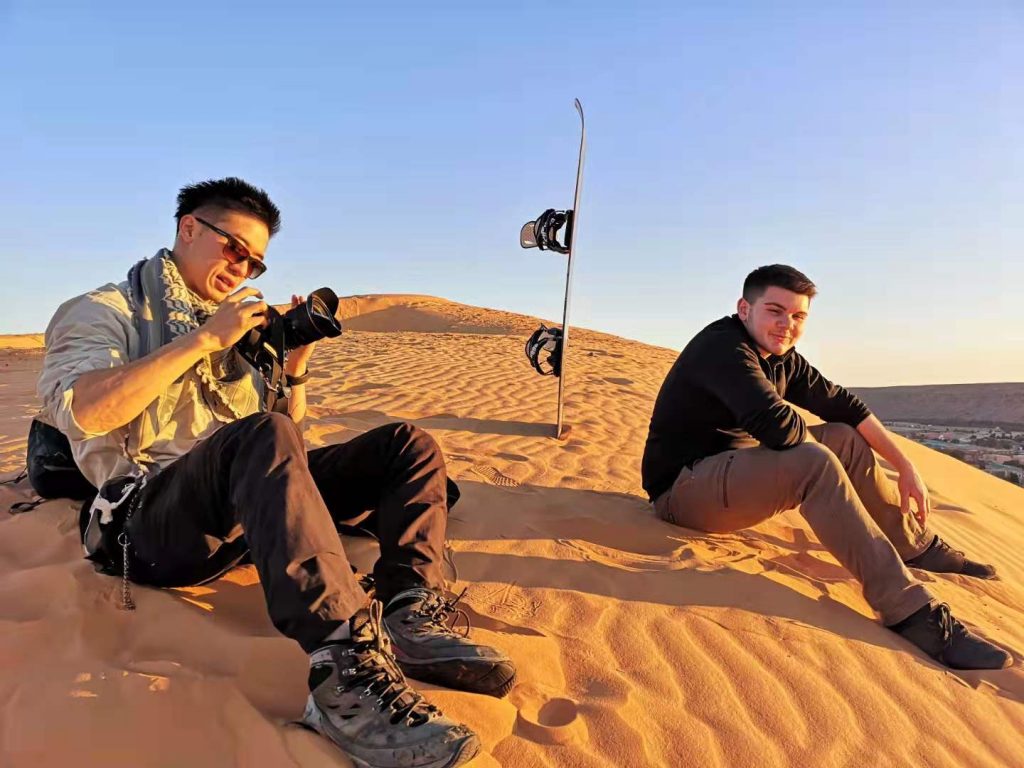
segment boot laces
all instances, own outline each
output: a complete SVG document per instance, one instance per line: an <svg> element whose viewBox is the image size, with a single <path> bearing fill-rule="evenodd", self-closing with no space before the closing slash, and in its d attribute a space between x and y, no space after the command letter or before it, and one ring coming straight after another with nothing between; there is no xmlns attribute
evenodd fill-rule
<svg viewBox="0 0 1024 768"><path fill-rule="evenodd" d="M936 607L935 616L935 620L938 625L941 635L943 646L948 647L955 639L959 638L966 637L968 633L966 627L953 616L947 603L941 603Z"/></svg>
<svg viewBox="0 0 1024 768"><path fill-rule="evenodd" d="M382 626L382 605L377 601L372 601L369 608L368 626L360 627L357 633L362 639L351 639L351 645L343 652L352 660L351 664L340 672L343 682L335 687L338 693L363 688L359 698L375 695L378 711L392 710L391 723L395 725L405 720L411 728L422 724L441 714L438 709L424 700L422 695L410 688L390 649L390 641Z"/></svg>
<svg viewBox="0 0 1024 768"><path fill-rule="evenodd" d="M953 548L946 542L940 538L938 544L939 548L952 553L957 556L961 558L966 558L965 552Z"/></svg>
<svg viewBox="0 0 1024 768"><path fill-rule="evenodd" d="M415 630L417 634L424 634L430 632L435 632L456 637L467 638L471 628L471 622L467 613L457 606L469 589L466 588L452 599L447 600L438 593L431 592L431 596L423 600L412 615L420 625ZM464 626L457 630L460 619L464 622Z"/></svg>

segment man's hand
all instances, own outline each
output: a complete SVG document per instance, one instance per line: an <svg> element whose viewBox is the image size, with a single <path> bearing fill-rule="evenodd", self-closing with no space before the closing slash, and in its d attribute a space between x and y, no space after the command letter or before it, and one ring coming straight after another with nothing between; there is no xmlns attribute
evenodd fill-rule
<svg viewBox="0 0 1024 768"><path fill-rule="evenodd" d="M316 342L296 348L288 353L284 370L287 375L296 376L304 374L307 370L309 361L315 349ZM290 306L284 305L274 307L283 314L293 308L302 305L305 301L305 297L300 295L293 295Z"/></svg>
<svg viewBox="0 0 1024 768"><path fill-rule="evenodd" d="M901 511L904 515L911 514L911 500L915 500L916 508L913 513L917 520L923 525L931 511L928 491L922 479L909 459L900 449L893 437L873 414L865 418L856 428L870 446L895 467L899 473L898 484L901 500Z"/></svg>
<svg viewBox="0 0 1024 768"><path fill-rule="evenodd" d="M73 418L85 436L102 435L128 424L172 384L206 355L230 347L248 331L266 322L267 305L261 301L243 301L251 296L262 297L254 288L243 288L227 298L203 326L160 347L141 359L111 368L92 370L80 375L74 384Z"/></svg>
<svg viewBox="0 0 1024 768"><path fill-rule="evenodd" d="M288 352L284 368L284 374L296 377L307 373L308 364L316 345L316 342L296 348ZM301 423L306 413L306 389L305 384L292 386L288 408L289 416L297 423ZM305 297L300 295L292 295L291 305L274 305L275 309L282 314L305 303Z"/></svg>
<svg viewBox="0 0 1024 768"><path fill-rule="evenodd" d="M198 331L204 347L209 353L229 348L238 341L249 331L267 322L266 314L268 306L262 299L262 293L252 287L244 287L227 297L217 310ZM261 301L245 301L245 299L256 296Z"/></svg>
<svg viewBox="0 0 1024 768"><path fill-rule="evenodd" d="M913 513L920 524L924 525L931 511L929 493L923 481L913 465L909 463L899 473L898 484L901 500L901 512L906 515L911 513L911 498L917 506Z"/></svg>

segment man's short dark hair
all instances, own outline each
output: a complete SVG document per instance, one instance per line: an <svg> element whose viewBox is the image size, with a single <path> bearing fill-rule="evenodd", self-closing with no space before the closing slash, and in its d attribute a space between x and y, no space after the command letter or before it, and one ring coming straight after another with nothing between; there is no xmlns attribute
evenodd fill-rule
<svg viewBox="0 0 1024 768"><path fill-rule="evenodd" d="M747 302L753 304L770 287L779 287L808 297L812 300L818 291L815 284L803 273L788 265L775 264L757 268L748 275L744 282L742 295Z"/></svg>
<svg viewBox="0 0 1024 768"><path fill-rule="evenodd" d="M237 177L229 177L222 179L205 181L183 187L178 193L177 200L176 220L180 224L182 217L204 207L213 207L235 211L252 216L263 222L267 227L271 238L280 230L280 211L265 191L252 185Z"/></svg>

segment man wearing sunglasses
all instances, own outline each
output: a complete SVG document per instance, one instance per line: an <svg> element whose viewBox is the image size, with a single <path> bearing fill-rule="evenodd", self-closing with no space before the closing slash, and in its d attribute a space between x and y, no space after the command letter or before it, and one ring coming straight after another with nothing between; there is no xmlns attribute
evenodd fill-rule
<svg viewBox="0 0 1024 768"><path fill-rule="evenodd" d="M46 332L46 358L38 386L44 420L67 436L78 468L101 493L82 529L86 552L105 570L136 582L165 588L213 579L248 555L258 570L273 624L310 654L309 697L303 721L336 743L362 766L460 766L479 751L479 740L469 729L445 717L406 684L403 670L418 679L500 697L514 684L515 666L505 654L453 632L446 621L455 603L444 598L441 567L447 512L459 492L447 479L443 455L429 434L410 424L389 424L340 444L306 452L298 424L305 412L307 367L314 345L291 351L285 370L292 391L287 414L264 412L261 377L232 348L248 331L265 323L268 306L259 290L242 284L266 272L266 247L280 225L280 213L266 193L235 177L190 185L179 191L175 245L133 265L124 282L107 285L62 304ZM375 599L370 601L353 574L338 536L338 526L358 523L381 540L381 556L374 569Z"/></svg>

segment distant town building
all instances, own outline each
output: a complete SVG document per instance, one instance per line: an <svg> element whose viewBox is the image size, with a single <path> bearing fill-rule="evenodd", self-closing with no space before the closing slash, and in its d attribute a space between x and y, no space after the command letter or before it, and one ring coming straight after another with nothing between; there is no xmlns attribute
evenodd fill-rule
<svg viewBox="0 0 1024 768"><path fill-rule="evenodd" d="M999 478L1015 484L1024 485L1024 432L1007 432L999 428L966 425L954 427L938 424L923 424L907 422L886 422L887 426L896 433L939 451Z"/></svg>

